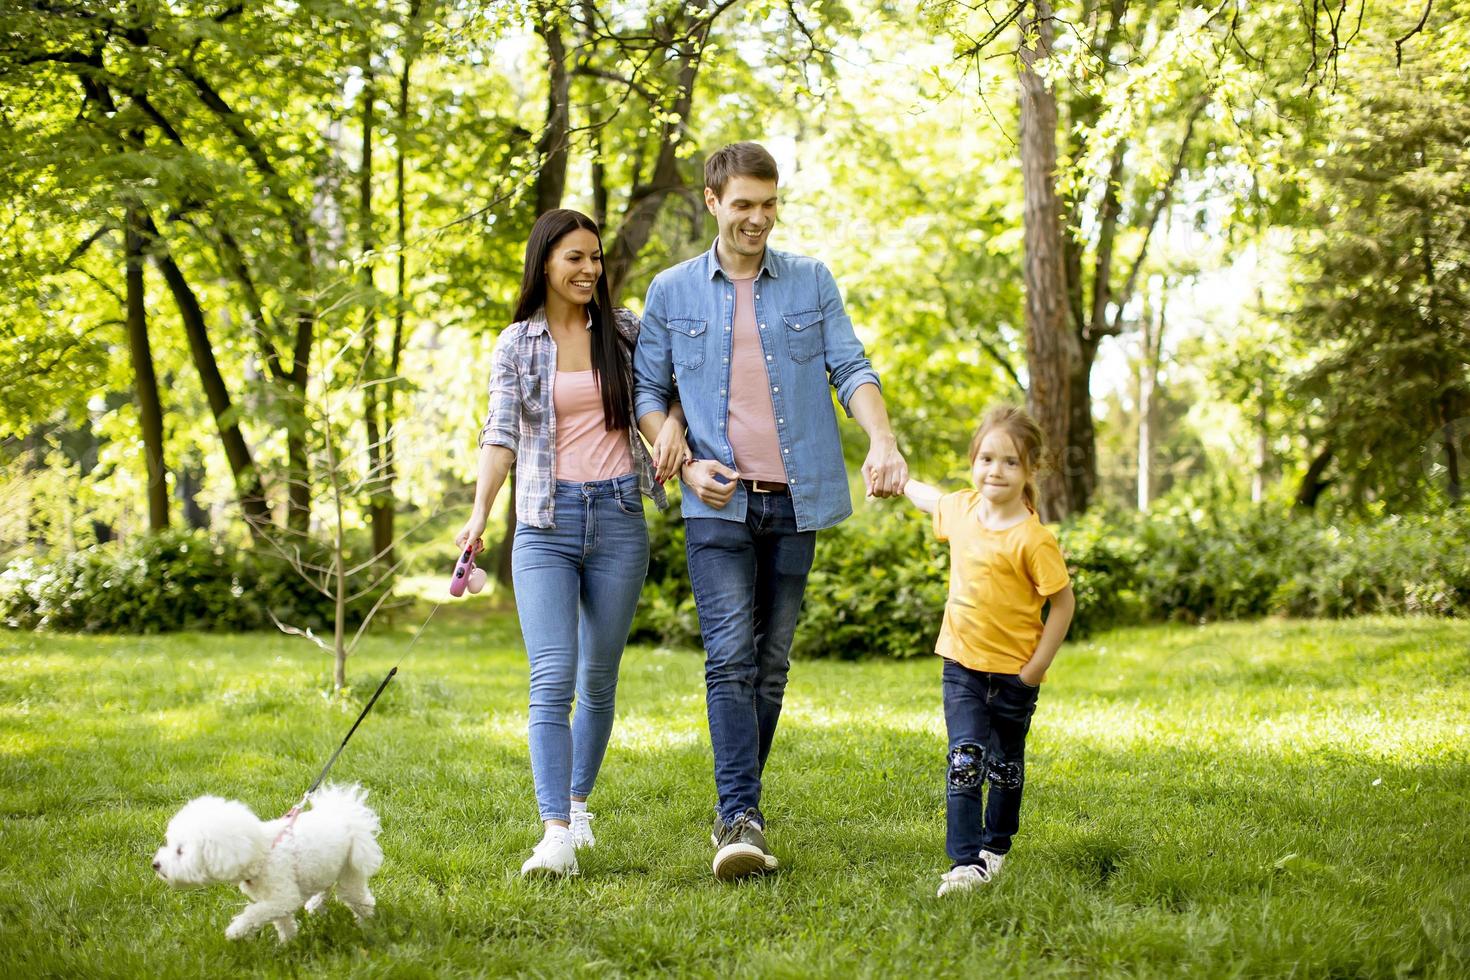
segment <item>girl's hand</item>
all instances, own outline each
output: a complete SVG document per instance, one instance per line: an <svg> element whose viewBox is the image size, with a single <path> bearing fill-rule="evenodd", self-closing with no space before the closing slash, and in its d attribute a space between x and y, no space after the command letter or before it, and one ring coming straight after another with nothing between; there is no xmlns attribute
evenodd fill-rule
<svg viewBox="0 0 1470 980"><path fill-rule="evenodd" d="M655 477L661 484L678 475L682 462L690 456L686 440L683 422L671 415L662 425L652 447L652 458L655 468Z"/></svg>
<svg viewBox="0 0 1470 980"><path fill-rule="evenodd" d="M1042 682L1042 675L1045 671L1036 671L1031 669L1031 664L1029 663L1022 668L1018 674L1020 681L1028 687L1039 687Z"/></svg>
<svg viewBox="0 0 1470 980"><path fill-rule="evenodd" d="M475 510L455 539L458 550L462 551L468 547L472 541L478 541L483 535L487 522L487 514Z"/></svg>

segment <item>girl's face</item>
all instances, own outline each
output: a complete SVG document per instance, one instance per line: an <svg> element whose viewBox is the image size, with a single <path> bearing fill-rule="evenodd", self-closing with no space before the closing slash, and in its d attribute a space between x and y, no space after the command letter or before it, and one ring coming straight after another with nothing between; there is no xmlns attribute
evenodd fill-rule
<svg viewBox="0 0 1470 980"><path fill-rule="evenodd" d="M1030 474L1011 436L1001 428L994 428L983 437L972 468L972 479L977 490L994 505L1004 506L1012 503L1021 497Z"/></svg>
<svg viewBox="0 0 1470 980"><path fill-rule="evenodd" d="M589 230L578 228L564 235L553 244L545 264L548 291L573 306L585 306L593 300L595 286L602 273L602 255L597 236Z"/></svg>

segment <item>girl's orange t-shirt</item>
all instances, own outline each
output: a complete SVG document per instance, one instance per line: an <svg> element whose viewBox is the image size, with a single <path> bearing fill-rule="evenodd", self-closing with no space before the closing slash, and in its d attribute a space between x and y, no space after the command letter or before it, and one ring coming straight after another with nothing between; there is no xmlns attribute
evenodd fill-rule
<svg viewBox="0 0 1470 980"><path fill-rule="evenodd" d="M1063 590L1070 582L1064 558L1056 538L1032 512L1018 524L997 532L984 527L978 516L982 496L974 489L943 495L933 514L933 526L939 541L949 541L951 554L949 594L935 652L973 670L1017 674L1033 654L1042 634L1041 610L1046 598Z"/></svg>

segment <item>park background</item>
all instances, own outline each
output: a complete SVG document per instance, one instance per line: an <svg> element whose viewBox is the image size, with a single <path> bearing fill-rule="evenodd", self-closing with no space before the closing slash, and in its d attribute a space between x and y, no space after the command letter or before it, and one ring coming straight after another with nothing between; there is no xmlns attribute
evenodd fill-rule
<svg viewBox="0 0 1470 980"><path fill-rule="evenodd" d="M481 972L1032 973L1458 975L1470 969L1467 713L1470 694L1470 515L1464 503L1470 415L1470 6L1463 2L915 2L764 0L629 3L34 2L0 10L0 376L0 773L0 929L7 972ZM523 740L525 671L506 576L507 486L486 540L495 589L438 612L337 771L370 787L386 821L380 919L362 932L336 914L287 954L220 936L237 895L163 893L144 862L179 802L207 791L242 797L264 815L289 806L435 606L468 505L491 350L515 300L526 233L541 210L574 206L600 221L614 298L636 309L654 272L707 249L715 230L701 203L703 156L740 138L764 142L783 167L776 246L826 261L879 374L900 443L916 476L959 488L975 419L998 399L1028 405L1056 450L1041 492L1076 579L1079 615L1038 714L1022 848L999 887L962 904L931 902L942 855L942 726L931 649L945 595L946 554L902 503L868 501L819 543L772 780L773 841L789 872L735 891L714 888L700 839L712 794L700 699L698 633L676 514L649 513L653 559L629 654L602 801L598 859L573 889L526 889L511 872L536 833ZM862 460L863 433L844 422L849 463Z"/></svg>

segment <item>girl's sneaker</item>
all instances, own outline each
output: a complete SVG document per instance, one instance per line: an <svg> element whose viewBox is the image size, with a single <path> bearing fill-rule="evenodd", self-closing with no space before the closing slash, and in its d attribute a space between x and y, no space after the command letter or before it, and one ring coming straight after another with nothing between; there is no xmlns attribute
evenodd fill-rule
<svg viewBox="0 0 1470 980"><path fill-rule="evenodd" d="M939 898L954 892L967 891L989 882L998 874L1006 856L982 850L980 858L980 863L955 867L943 875L937 894Z"/></svg>
<svg viewBox="0 0 1470 980"><path fill-rule="evenodd" d="M580 874L569 828L549 827L543 838L535 847L531 856L522 864L521 873L522 877L560 877Z"/></svg>
<svg viewBox="0 0 1470 980"><path fill-rule="evenodd" d="M595 844L595 838L589 824L594 818L593 814L584 810L572 810L570 817L570 839L573 847L577 849L586 848L592 848Z"/></svg>

